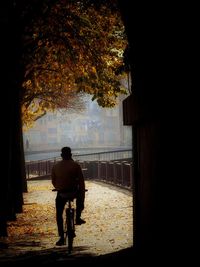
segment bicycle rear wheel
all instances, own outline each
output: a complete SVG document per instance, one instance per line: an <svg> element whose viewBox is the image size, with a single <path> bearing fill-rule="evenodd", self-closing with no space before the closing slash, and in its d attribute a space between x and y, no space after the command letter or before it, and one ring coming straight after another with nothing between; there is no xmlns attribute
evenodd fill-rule
<svg viewBox="0 0 200 267"><path fill-rule="evenodd" d="M68 249L68 253L71 253L73 248L73 241L75 236L75 232L74 215L74 209L67 209L67 233Z"/></svg>

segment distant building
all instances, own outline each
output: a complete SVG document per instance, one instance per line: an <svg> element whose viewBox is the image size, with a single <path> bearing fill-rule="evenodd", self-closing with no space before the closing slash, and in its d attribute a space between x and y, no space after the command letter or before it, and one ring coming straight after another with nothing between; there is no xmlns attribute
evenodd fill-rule
<svg viewBox="0 0 200 267"><path fill-rule="evenodd" d="M88 104L86 110L81 113L71 113L68 111L64 114L58 111L54 113L48 113L44 116L36 121L35 126L28 131L24 132L24 141L29 140L29 147L25 142L25 149L37 151L42 150L60 149L60 147L68 145L74 148L87 148L118 147L127 147L131 146L132 138L131 127L127 126L123 126L122 113L122 105L121 103L114 108L101 108L95 101L88 100Z"/></svg>

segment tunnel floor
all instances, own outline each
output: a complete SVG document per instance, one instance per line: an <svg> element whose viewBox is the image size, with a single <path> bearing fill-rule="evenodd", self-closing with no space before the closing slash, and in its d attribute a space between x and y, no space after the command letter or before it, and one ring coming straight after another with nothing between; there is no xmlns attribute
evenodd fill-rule
<svg viewBox="0 0 200 267"><path fill-rule="evenodd" d="M89 190L86 192L85 207L81 217L86 220L86 224L76 226L76 236L74 240L74 248L70 258L80 258L86 256L101 256L127 250L133 246L133 205L132 194L130 191L113 186L100 182L86 181L86 188ZM24 193L24 199L23 212L17 215L17 220L9 222L8 231L9 236L4 241L9 247L0 249L0 262L7 262L16 260L18 258L27 257L33 255L38 255L41 257L47 257L48 253L55 257L57 261L63 261L67 255L67 251L66 246L58 247L54 245L58 239L55 216L55 202L56 192L51 192L52 186L50 180L32 181L28 180L28 193Z"/></svg>

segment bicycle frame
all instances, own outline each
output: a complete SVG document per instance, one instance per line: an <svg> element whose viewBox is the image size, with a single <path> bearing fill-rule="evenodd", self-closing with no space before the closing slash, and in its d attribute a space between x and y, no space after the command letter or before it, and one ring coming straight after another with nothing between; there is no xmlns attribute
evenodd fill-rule
<svg viewBox="0 0 200 267"><path fill-rule="evenodd" d="M75 225L74 218L75 210L72 205L73 199L68 199L67 202L67 206L65 210L65 214L66 216L65 218L64 233L65 240L67 244L68 248L68 253L72 253L71 252L73 248L73 240L75 236Z"/></svg>
<svg viewBox="0 0 200 267"><path fill-rule="evenodd" d="M73 240L76 235L75 234L75 224L74 220L75 213L75 209L73 206L73 202L76 197L76 192L68 193L64 192L60 192L60 195L64 198L66 198L65 218L64 225L64 234L65 244L67 244L68 248L68 253L71 253L73 246ZM53 189L51 190L53 191L57 191L59 190Z"/></svg>
<svg viewBox="0 0 200 267"><path fill-rule="evenodd" d="M73 205L73 202L76 197L76 192L68 193L64 192L60 192L60 195L64 197L62 198L66 198L66 202L65 215L66 215L64 223L64 233L65 245L67 242L68 249L68 253L72 253L71 252L73 248L73 240L76 235L75 232L75 209ZM57 191L59 190L53 189L51 190L53 191ZM88 191L86 188L85 191Z"/></svg>

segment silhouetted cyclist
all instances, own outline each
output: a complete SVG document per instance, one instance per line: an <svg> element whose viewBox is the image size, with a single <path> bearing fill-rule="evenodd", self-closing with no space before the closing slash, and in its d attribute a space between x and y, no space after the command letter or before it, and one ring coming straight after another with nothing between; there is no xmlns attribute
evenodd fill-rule
<svg viewBox="0 0 200 267"><path fill-rule="evenodd" d="M66 198L63 197L63 192L70 193L76 193L76 225L80 225L86 222L81 218L81 214L84 208L85 192L85 183L83 174L80 165L72 159L71 148L69 147L63 147L61 150L61 154L62 160L54 165L52 168L52 173L51 175L52 179L52 183L56 190L58 190L56 198L56 217L58 232L60 239L55 244L60 246L64 244L64 240L63 217L63 213L66 202Z"/></svg>

